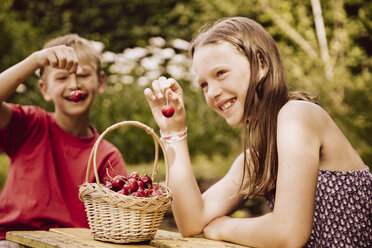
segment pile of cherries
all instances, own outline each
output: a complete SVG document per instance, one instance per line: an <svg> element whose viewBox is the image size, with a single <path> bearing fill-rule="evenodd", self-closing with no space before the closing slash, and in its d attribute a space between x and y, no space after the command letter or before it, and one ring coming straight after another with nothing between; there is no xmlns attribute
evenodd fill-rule
<svg viewBox="0 0 372 248"><path fill-rule="evenodd" d="M154 197L158 196L163 195L161 191L157 185L153 185L151 177L147 175L141 176L135 171L131 173L128 177L121 175L117 175L114 177L109 176L108 171L107 173L110 179L105 179L106 183L105 182L105 187L118 193L123 195L139 197Z"/></svg>

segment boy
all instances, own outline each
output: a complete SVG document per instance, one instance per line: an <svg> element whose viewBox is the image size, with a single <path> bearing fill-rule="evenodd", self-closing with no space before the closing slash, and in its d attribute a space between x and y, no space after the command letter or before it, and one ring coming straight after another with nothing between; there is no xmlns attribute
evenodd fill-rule
<svg viewBox="0 0 372 248"><path fill-rule="evenodd" d="M0 195L0 240L5 239L6 231L15 230L30 230L41 229L46 230L53 227L88 227L87 219L84 206L78 197L78 185L84 183L89 155L94 144L99 135L95 129L89 123L89 112L96 95L101 95L104 91L106 77L100 66L99 54L91 45L89 41L73 33L47 42L42 50L35 52L24 60L10 68L0 74L0 149L10 157L10 162L7 181ZM54 102L55 109L54 113L48 113L37 106L23 106L4 102L18 86L34 73L39 68L41 76L38 85L45 100ZM116 172L122 175L126 175L125 163L118 149L108 142L103 140L100 144L97 156L98 172L102 183L107 174L105 170L109 161ZM89 181L94 182L94 173L91 171ZM71 92L80 92L78 97L71 96Z"/></svg>

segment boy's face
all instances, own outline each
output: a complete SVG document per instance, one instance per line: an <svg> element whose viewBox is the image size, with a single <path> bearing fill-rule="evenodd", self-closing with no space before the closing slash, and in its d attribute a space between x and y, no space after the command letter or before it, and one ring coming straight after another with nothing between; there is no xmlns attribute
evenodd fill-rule
<svg viewBox="0 0 372 248"><path fill-rule="evenodd" d="M104 91L105 79L105 75L102 71L100 75L97 75L97 69L89 62L79 58L79 67L76 73L69 74L67 70L55 68L48 66L45 67L45 72L43 77L39 82L40 89L46 101L53 101L55 105L55 112L63 114L67 116L74 116L88 114L91 106L97 94L102 94ZM72 101L70 98L70 93L76 90L80 90L83 94L82 98L78 101Z"/></svg>

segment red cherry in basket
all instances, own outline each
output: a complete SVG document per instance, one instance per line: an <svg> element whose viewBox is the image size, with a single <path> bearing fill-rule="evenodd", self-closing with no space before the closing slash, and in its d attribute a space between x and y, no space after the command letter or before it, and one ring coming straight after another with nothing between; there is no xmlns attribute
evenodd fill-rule
<svg viewBox="0 0 372 248"><path fill-rule="evenodd" d="M130 189L130 185L127 183L125 183L123 187L123 188L127 193L127 195L131 193Z"/></svg>
<svg viewBox="0 0 372 248"><path fill-rule="evenodd" d="M139 173L135 171L133 171L129 176L129 178L133 178L137 180L139 177Z"/></svg>
<svg viewBox="0 0 372 248"><path fill-rule="evenodd" d="M106 180L105 187L111 190L113 190L113 186L111 181L110 180Z"/></svg>
<svg viewBox="0 0 372 248"><path fill-rule="evenodd" d="M145 184L141 181L137 181L138 183L139 190L140 188L144 189L145 188Z"/></svg>
<svg viewBox="0 0 372 248"><path fill-rule="evenodd" d="M150 189L146 188L147 189L143 189L145 190L143 191L147 198L148 197L150 196Z"/></svg>
<svg viewBox="0 0 372 248"><path fill-rule="evenodd" d="M143 188L139 187L137 191L142 197L147 197L146 193L145 193Z"/></svg>
<svg viewBox="0 0 372 248"><path fill-rule="evenodd" d="M150 176L146 175L144 177L143 175L140 179L141 183L142 181L146 187L151 188L152 184L152 180Z"/></svg>
<svg viewBox="0 0 372 248"><path fill-rule="evenodd" d="M142 197L142 194L141 193L136 191L136 192L131 193L130 195L133 196L138 197Z"/></svg>
<svg viewBox="0 0 372 248"><path fill-rule="evenodd" d="M150 195L151 197L155 197L158 196L163 195L159 188L156 186L152 186L150 190Z"/></svg>
<svg viewBox="0 0 372 248"><path fill-rule="evenodd" d="M76 102L80 101L83 95L82 91L78 90L73 91L71 92L69 97L72 101Z"/></svg>
<svg viewBox="0 0 372 248"><path fill-rule="evenodd" d="M128 193L129 193L127 189L123 187L122 189L117 192L118 193L124 195L128 195Z"/></svg>
<svg viewBox="0 0 372 248"><path fill-rule="evenodd" d="M119 190L122 188L125 182L120 175L118 175L114 177L112 181L112 183L114 190L118 191Z"/></svg>
<svg viewBox="0 0 372 248"><path fill-rule="evenodd" d="M155 191L158 190L158 186L154 185L150 188L151 191Z"/></svg>
<svg viewBox="0 0 372 248"><path fill-rule="evenodd" d="M122 177L120 178L126 182L128 179L126 176L120 175L118 176Z"/></svg>
<svg viewBox="0 0 372 248"><path fill-rule="evenodd" d="M148 196L144 191L140 191L142 192L138 192L140 193L142 197L147 197Z"/></svg>
<svg viewBox="0 0 372 248"><path fill-rule="evenodd" d="M150 193L151 197L154 197L164 195L159 191L155 190Z"/></svg>
<svg viewBox="0 0 372 248"><path fill-rule="evenodd" d="M133 178L129 178L128 181L130 192L134 192L138 190L138 184L137 180Z"/></svg>
<svg viewBox="0 0 372 248"><path fill-rule="evenodd" d="M173 116L175 111L174 107L170 105L164 105L161 109L162 114L167 118L169 118Z"/></svg>

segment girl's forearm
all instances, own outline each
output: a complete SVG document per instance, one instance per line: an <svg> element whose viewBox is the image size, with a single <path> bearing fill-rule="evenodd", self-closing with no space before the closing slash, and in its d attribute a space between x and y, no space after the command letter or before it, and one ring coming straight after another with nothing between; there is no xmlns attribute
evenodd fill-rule
<svg viewBox="0 0 372 248"><path fill-rule="evenodd" d="M200 190L194 175L192 168L187 143L187 139L179 142L171 144L167 144L166 147L170 165L170 175L169 177L170 187L173 193L173 198L172 209L178 228L182 235L187 236L193 236L201 233L205 225L207 224L203 217L203 211L204 205Z"/></svg>
<svg viewBox="0 0 372 248"><path fill-rule="evenodd" d="M233 218L223 219L218 225L220 239L252 247L301 247L306 243L306 239L299 237L298 230L293 230L288 222L284 220L280 220L274 217L274 213L269 213L260 217L248 218Z"/></svg>
<svg viewBox="0 0 372 248"><path fill-rule="evenodd" d="M33 74L38 67L39 67L33 54L24 60L13 66L4 71L0 75L0 102L4 101L7 99L16 91L17 87Z"/></svg>

